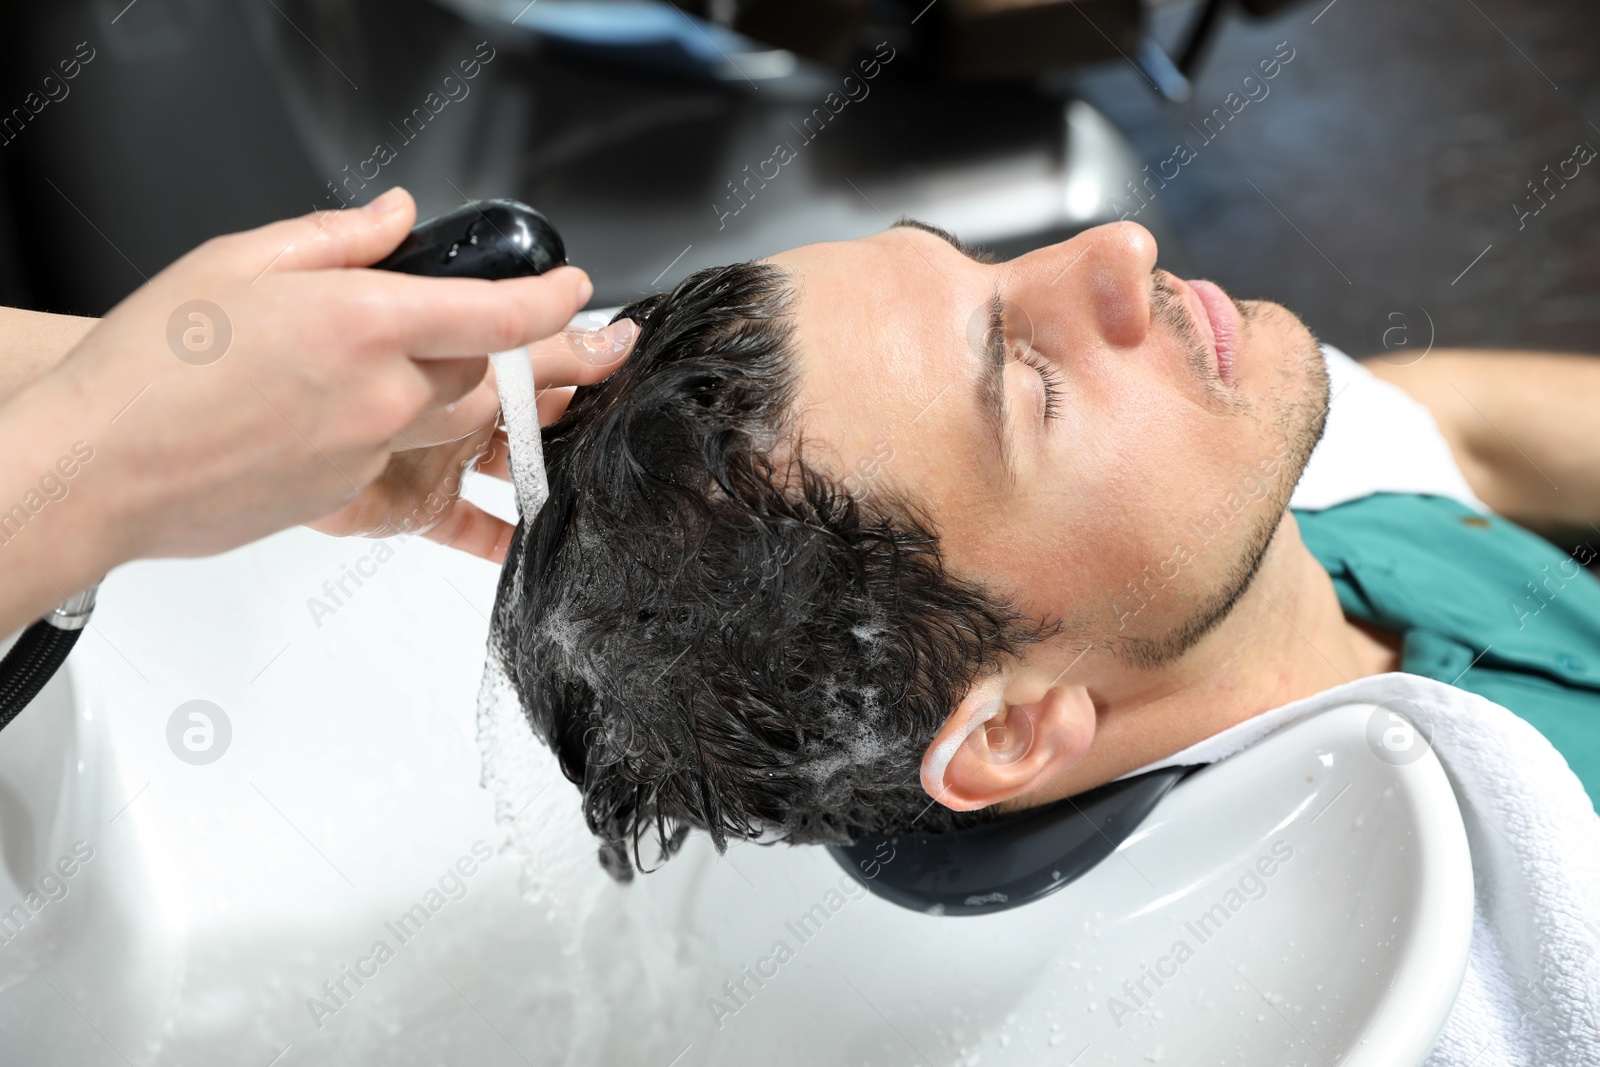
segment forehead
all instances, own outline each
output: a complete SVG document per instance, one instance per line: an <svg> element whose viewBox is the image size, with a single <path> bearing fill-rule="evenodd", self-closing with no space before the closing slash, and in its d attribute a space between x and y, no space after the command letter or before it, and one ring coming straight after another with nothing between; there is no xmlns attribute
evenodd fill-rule
<svg viewBox="0 0 1600 1067"><path fill-rule="evenodd" d="M904 228L896 228L858 241L812 244L780 254L770 261L788 271L794 283L796 342L800 354L800 397L802 410L844 401L865 387L875 401L891 379L901 386L913 385L930 346L949 344L954 299L949 266L934 263L943 244L937 237Z"/></svg>
<svg viewBox="0 0 1600 1067"><path fill-rule="evenodd" d="M961 342L972 309L986 303L988 295L966 260L936 236L902 226L858 241L808 245L772 258L793 279L797 391L794 413L808 462L861 489L894 487L938 516L964 448L960 415L974 402L960 386L964 363L979 361Z"/></svg>
<svg viewBox="0 0 1600 1067"><path fill-rule="evenodd" d="M904 341L919 334L911 326L917 318L926 318L926 300L948 286L947 280L932 259L938 250L919 247L919 240L938 242L938 238L902 227L855 241L812 244L783 253L770 260L788 271L796 282L798 339L807 351L838 353L869 344Z"/></svg>

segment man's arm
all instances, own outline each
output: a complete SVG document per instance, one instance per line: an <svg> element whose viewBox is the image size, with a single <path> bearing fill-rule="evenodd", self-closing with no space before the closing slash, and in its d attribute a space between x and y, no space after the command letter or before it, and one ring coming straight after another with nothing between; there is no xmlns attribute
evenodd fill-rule
<svg viewBox="0 0 1600 1067"><path fill-rule="evenodd" d="M1429 408L1473 491L1497 513L1559 541L1594 537L1600 524L1600 357L1513 351L1509 350L1436 350L1410 366L1394 366L1377 359L1364 364L1377 376L1398 386Z"/></svg>

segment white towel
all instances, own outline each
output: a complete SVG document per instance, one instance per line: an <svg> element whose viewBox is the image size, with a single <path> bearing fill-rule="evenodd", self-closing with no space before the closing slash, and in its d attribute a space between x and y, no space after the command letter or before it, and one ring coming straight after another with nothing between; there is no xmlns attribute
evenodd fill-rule
<svg viewBox="0 0 1600 1067"><path fill-rule="evenodd" d="M1468 967L1456 1003L1425 1067L1595 1067L1600 1064L1600 816L1563 758L1536 729L1503 707L1477 695L1419 676L1395 673L1357 680L1253 718L1131 774L1164 766L1212 762L1226 758L1291 723L1332 708L1357 703L1395 703L1402 709L1419 708L1432 723L1418 722L1453 785L1465 823L1475 882L1475 916Z"/></svg>
<svg viewBox="0 0 1600 1067"><path fill-rule="evenodd" d="M1489 511L1473 493L1430 411L1395 385L1376 377L1364 366L1329 344L1322 346L1330 382L1330 403L1323 436L1313 452L1291 499L1291 508L1317 511L1379 492L1424 494L1448 497L1482 512Z"/></svg>

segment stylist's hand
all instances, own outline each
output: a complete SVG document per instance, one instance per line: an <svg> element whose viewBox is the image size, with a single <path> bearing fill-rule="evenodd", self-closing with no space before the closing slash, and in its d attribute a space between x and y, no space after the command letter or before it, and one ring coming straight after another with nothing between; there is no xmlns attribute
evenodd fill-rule
<svg viewBox="0 0 1600 1067"><path fill-rule="evenodd" d="M375 480L393 478L414 494L436 475L445 477L493 433L486 355L555 335L593 292L583 271L564 267L542 276L500 281L425 278L352 268L376 263L405 237L416 215L410 195L393 189L368 207L303 217L211 240L168 267L112 310L56 369L0 408L9 441L30 442L18 465L47 470L80 439L94 452L70 482L70 495L40 514L7 549L31 540L27 554L56 565L50 583L82 587L121 562L144 557L204 555L228 549L292 525L323 519L349 508ZM575 358L566 384L558 368L546 368L541 385L574 384L604 375ZM188 316L195 301L209 302L202 320ZM70 549L54 551L51 538L71 539Z"/></svg>
<svg viewBox="0 0 1600 1067"><path fill-rule="evenodd" d="M382 475L364 488L355 500L310 526L329 534L379 536L419 532L440 543L503 564L515 527L460 497L464 473L474 469L509 480L506 432L498 423L499 400L492 365L479 385L458 403L423 416L395 441L397 450ZM599 331L566 331L530 346L540 426L548 426L562 416L576 386L595 383L613 372L627 356L636 334L635 324L624 318Z"/></svg>

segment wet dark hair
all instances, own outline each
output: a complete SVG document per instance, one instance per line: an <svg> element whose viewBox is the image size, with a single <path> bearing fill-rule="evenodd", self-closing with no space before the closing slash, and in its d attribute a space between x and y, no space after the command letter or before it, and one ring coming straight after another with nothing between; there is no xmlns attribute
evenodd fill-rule
<svg viewBox="0 0 1600 1067"><path fill-rule="evenodd" d="M772 265L739 264L696 272L670 292L634 303L620 313L642 327L633 351L615 375L577 392L565 416L542 434L551 497L532 524L519 525L500 584L490 640L534 728L581 790L588 825L601 840L601 863L620 881L647 867L639 842L651 836L662 859L673 854L692 826L707 831L720 851L731 838L843 844L869 833L948 829L984 818L934 804L919 784L922 753L972 681L1042 634L1009 605L944 570L937 537L909 503L879 489L843 484L803 462L790 411L795 392L788 276Z"/></svg>

